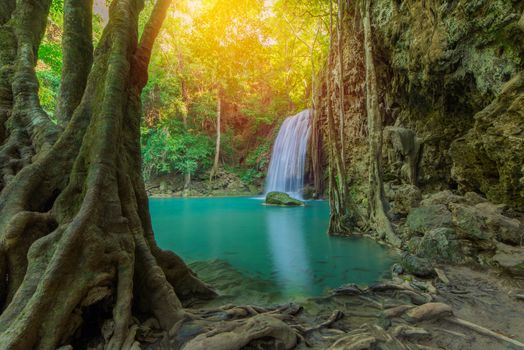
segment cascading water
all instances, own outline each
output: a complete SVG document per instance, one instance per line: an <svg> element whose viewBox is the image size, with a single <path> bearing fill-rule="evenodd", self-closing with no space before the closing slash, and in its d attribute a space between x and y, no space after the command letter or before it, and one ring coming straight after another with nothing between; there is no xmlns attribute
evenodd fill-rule
<svg viewBox="0 0 524 350"><path fill-rule="evenodd" d="M310 120L311 110L305 110L295 115L286 119L280 129L274 144L270 163L266 183L266 194L273 191L284 192L295 198L302 199L304 180L305 164L308 141L311 131Z"/></svg>

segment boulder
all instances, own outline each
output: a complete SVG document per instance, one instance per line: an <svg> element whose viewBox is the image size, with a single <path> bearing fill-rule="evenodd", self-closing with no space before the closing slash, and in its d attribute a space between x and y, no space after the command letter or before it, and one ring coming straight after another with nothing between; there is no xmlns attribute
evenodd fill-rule
<svg viewBox="0 0 524 350"><path fill-rule="evenodd" d="M514 247L501 243L497 243L497 250L495 255L493 256L492 261L494 262L501 268L507 272L515 276L524 277L524 247Z"/></svg>
<svg viewBox="0 0 524 350"><path fill-rule="evenodd" d="M393 213L398 214L404 215L408 214L411 209L418 206L422 198L421 192L419 188L413 185L404 184L393 190Z"/></svg>
<svg viewBox="0 0 524 350"><path fill-rule="evenodd" d="M425 258L421 258L408 253L404 253L401 260L401 264L405 271L416 276L421 277L429 277L434 275L434 269L432 265L429 260Z"/></svg>
<svg viewBox="0 0 524 350"><path fill-rule="evenodd" d="M441 227L432 230L427 233L421 238L416 247L414 253L418 256L422 256L432 261L445 262L460 263L464 261L460 242L456 238L456 234L454 230L450 228Z"/></svg>
<svg viewBox="0 0 524 350"><path fill-rule="evenodd" d="M480 194L473 192L467 192L464 196L464 198L467 204L472 205L476 205L478 204L487 202L487 199L480 195Z"/></svg>
<svg viewBox="0 0 524 350"><path fill-rule="evenodd" d="M453 194L450 190L446 190L437 192L427 196L421 201L420 205L423 206L439 205L440 204L448 206L451 203L459 203L464 202L464 198L458 195Z"/></svg>
<svg viewBox="0 0 524 350"><path fill-rule="evenodd" d="M444 204L437 204L436 205L432 205L415 208L410 211L406 221L408 229L411 234L423 234L433 229L443 227L452 227L452 220L451 213Z"/></svg>
<svg viewBox="0 0 524 350"><path fill-rule="evenodd" d="M486 230L490 231L495 237L499 241L512 244L519 245L524 241L524 227L520 221L516 219L508 217L502 214L505 208L505 205L498 205L488 202L476 204L475 206L483 220Z"/></svg>
<svg viewBox="0 0 524 350"><path fill-rule="evenodd" d="M452 219L455 226L460 235L465 238L474 241L485 241L496 240L507 243L516 245L521 244L524 238L524 228L522 224L519 220L508 217L502 214L506 207L503 205L498 205L488 202L482 202L472 206L462 204L454 203L450 205L452 213Z"/></svg>
<svg viewBox="0 0 524 350"><path fill-rule="evenodd" d="M453 164L451 173L452 177L458 184L460 189L465 191L469 190L483 193L490 201L498 203L505 203L518 210L524 210L524 150L524 71L520 71L502 87L497 97L483 110L474 115L474 125L464 136L457 139L451 144L449 151Z"/></svg>
<svg viewBox="0 0 524 350"><path fill-rule="evenodd" d="M403 182L416 185L418 176L418 163L420 156L422 145L422 140L416 135L414 131L402 127L394 126L388 126L383 130L384 143L385 147L383 149L386 157L384 173L385 178L389 177L402 179Z"/></svg>
<svg viewBox="0 0 524 350"><path fill-rule="evenodd" d="M269 192L266 197L265 202L265 204L269 205L284 206L304 206L304 202L301 201L291 197L286 193L280 192L275 192Z"/></svg>
<svg viewBox="0 0 524 350"><path fill-rule="evenodd" d="M491 240L495 236L486 227L482 216L476 208L471 206L454 203L449 206L452 211L452 217L453 223L462 237L475 241L484 241Z"/></svg>

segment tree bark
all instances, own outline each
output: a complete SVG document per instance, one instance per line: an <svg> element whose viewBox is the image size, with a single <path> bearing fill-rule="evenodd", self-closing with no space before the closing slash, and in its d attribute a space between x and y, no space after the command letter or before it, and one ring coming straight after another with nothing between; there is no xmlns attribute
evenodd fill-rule
<svg viewBox="0 0 524 350"><path fill-rule="evenodd" d="M152 47L170 1L158 0L138 46L137 33L138 16L144 3L139 0L114 0L110 7L110 18L96 51L82 95L61 96L64 129L57 128L41 108L38 99L38 86L35 73L36 53L44 32L50 3L46 1L18 2L10 18L0 30L7 40L0 40L0 92L1 109L8 111L4 140L0 139L0 168L2 172L0 188L0 345L2 349L54 349L75 340L73 335L80 330L91 308L104 306L114 325L106 348L118 350L122 347L130 329L133 314L156 317L166 331L185 315L181 302L192 296L211 297L214 293L196 278L184 263L173 253L160 250L154 241L145 189L141 173L139 133L141 112L140 93L147 80L147 69ZM76 66L64 63L63 78L83 81L85 73L75 76ZM88 9L82 4L71 2L68 6L81 6L82 10L72 15L86 20ZM66 24L64 38L70 38L78 28ZM83 40L83 44L64 41L64 50L70 50L71 45L90 45ZM89 53L89 47L82 47L80 51Z"/></svg>
<svg viewBox="0 0 524 350"><path fill-rule="evenodd" d="M328 138L330 165L328 170L329 182L329 190L330 206L331 210L328 231L331 234L346 234L356 227L356 223L358 211L351 199L349 193L344 161L340 152L341 148L340 139L336 132L336 128L332 102L333 92L332 82L328 73L327 76L327 116ZM330 0L330 45L328 64L328 72L333 68L334 64L333 38L332 3Z"/></svg>
<svg viewBox="0 0 524 350"><path fill-rule="evenodd" d="M341 156L344 166L346 161L345 152L345 102L344 79L343 52L343 40L342 33L344 4L344 0L338 0L337 17L337 45L338 67L338 75L339 97L339 127L340 149Z"/></svg>
<svg viewBox="0 0 524 350"><path fill-rule="evenodd" d="M56 115L59 122L63 124L67 123L70 119L74 110L78 105L83 95L93 60L92 27L92 14L93 0L64 0L64 30L62 39L63 51L63 72L61 80L60 94L58 102Z"/></svg>
<svg viewBox="0 0 524 350"><path fill-rule="evenodd" d="M376 74L373 55L373 46L371 30L370 10L371 0L363 0L363 21L364 37L366 80L366 104L368 121L369 155L369 182L368 205L369 216L372 228L376 230L377 234L395 246L399 246L401 242L395 232L387 215L385 206L381 159L382 153L383 134L382 119L379 107L379 101Z"/></svg>
<svg viewBox="0 0 524 350"><path fill-rule="evenodd" d="M215 153L213 166L210 173L210 181L215 177L218 171L219 165L219 164L221 137L221 95L219 91L217 98L217 106L216 129L216 138Z"/></svg>

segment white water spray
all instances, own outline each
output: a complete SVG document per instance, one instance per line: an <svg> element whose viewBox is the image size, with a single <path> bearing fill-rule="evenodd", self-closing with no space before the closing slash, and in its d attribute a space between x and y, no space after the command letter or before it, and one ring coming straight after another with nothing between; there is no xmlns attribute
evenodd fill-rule
<svg viewBox="0 0 524 350"><path fill-rule="evenodd" d="M295 115L286 119L280 129L274 144L266 182L266 193L273 191L284 192L295 198L302 199L304 184L305 163L307 150L308 141L311 130L310 122L311 110L305 110Z"/></svg>

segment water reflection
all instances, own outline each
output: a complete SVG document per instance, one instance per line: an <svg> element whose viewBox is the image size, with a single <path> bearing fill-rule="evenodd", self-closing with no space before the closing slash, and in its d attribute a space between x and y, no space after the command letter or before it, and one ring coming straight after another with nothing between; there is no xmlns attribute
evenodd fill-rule
<svg viewBox="0 0 524 350"><path fill-rule="evenodd" d="M267 234L269 238L271 256L276 276L279 284L286 294L291 294L299 292L310 294L312 284L311 269L308 257L309 255L304 239L304 223L299 216L295 208L278 208L266 207L265 214L267 225Z"/></svg>

